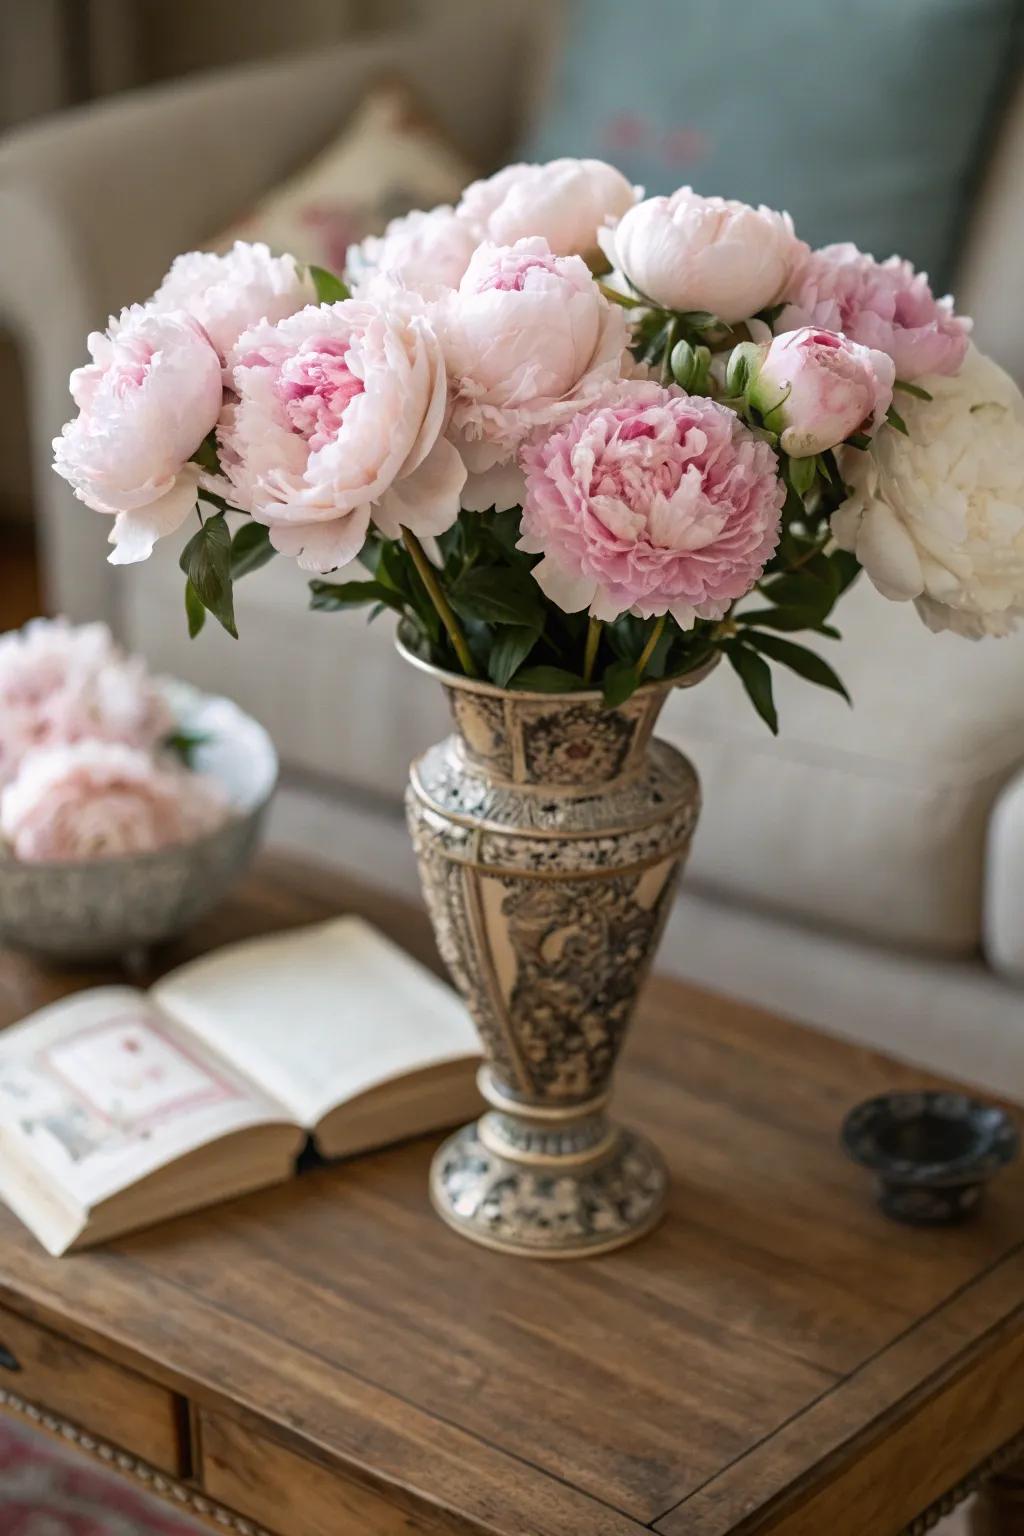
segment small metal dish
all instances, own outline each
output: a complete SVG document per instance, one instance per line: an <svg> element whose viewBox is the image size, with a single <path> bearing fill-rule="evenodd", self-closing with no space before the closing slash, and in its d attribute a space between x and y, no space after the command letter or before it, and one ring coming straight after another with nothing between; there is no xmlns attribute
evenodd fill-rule
<svg viewBox="0 0 1024 1536"><path fill-rule="evenodd" d="M878 1203L885 1214L896 1220L914 1225L949 1225L965 1220L977 1210L987 1181L1015 1158L1019 1149L1019 1134L1009 1115L998 1106L951 1091L916 1091L885 1094L864 1102L846 1115L840 1138L849 1157L875 1174Z"/></svg>

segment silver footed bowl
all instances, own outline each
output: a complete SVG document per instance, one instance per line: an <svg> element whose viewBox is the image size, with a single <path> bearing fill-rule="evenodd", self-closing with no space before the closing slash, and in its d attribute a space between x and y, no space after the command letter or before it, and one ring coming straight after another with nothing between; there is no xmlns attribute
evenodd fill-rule
<svg viewBox="0 0 1024 1536"><path fill-rule="evenodd" d="M192 757L192 767L217 779L227 794L231 814L220 828L193 841L147 853L85 861L34 863L18 862L0 843L0 943L59 961L112 959L176 936L212 910L252 859L278 778L277 753L265 729L226 698L205 695L185 684L169 680L163 685L179 729L200 739Z"/></svg>

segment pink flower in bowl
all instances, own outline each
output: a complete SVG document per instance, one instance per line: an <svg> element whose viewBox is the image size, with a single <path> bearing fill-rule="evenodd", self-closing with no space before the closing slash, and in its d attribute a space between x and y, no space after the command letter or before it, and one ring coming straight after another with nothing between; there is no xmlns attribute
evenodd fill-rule
<svg viewBox="0 0 1024 1536"><path fill-rule="evenodd" d="M519 548L544 556L532 572L547 596L566 612L586 608L598 619L611 620L628 611L644 618L669 612L683 628L691 628L697 619L717 619L752 588L777 545L785 489L779 477L776 455L729 410L713 401L643 381L624 382L610 402L579 413L570 422L524 448L520 457L527 479Z"/></svg>
<svg viewBox="0 0 1024 1536"><path fill-rule="evenodd" d="M809 325L842 333L862 345L886 353L894 360L896 378L909 382L928 373L953 375L959 372L967 352L972 321L954 314L952 297L934 299L925 273L916 273L910 262L894 256L881 263L848 242L831 245L811 253L796 273L786 296L787 304L773 326L778 334Z"/></svg>
<svg viewBox="0 0 1024 1536"><path fill-rule="evenodd" d="M157 767L147 752L120 744L84 740L78 744L33 752L25 759L14 782L8 785L0 799L0 829L17 860L30 863L74 862L153 852L175 844L189 842L217 828L227 816L226 800L218 784L202 775Z"/></svg>

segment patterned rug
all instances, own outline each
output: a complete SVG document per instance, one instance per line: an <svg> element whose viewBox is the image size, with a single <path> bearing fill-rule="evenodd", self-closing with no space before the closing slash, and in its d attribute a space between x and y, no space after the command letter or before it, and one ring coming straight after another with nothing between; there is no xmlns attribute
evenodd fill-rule
<svg viewBox="0 0 1024 1536"><path fill-rule="evenodd" d="M81 1455L65 1449L50 1437L0 1420L0 1536L201 1536L200 1528L137 1490L121 1478L94 1466Z"/></svg>

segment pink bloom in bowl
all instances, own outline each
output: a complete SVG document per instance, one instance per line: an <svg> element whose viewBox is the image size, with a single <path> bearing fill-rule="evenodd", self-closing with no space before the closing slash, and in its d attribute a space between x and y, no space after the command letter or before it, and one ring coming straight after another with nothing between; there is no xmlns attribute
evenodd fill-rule
<svg viewBox="0 0 1024 1536"><path fill-rule="evenodd" d="M0 831L17 859L26 862L72 862L154 852L170 845L189 842L216 829L227 817L227 804L219 785L202 775L158 768L147 753L121 744L83 740L75 745L34 752L26 758L15 781L7 786L0 798Z"/></svg>
<svg viewBox="0 0 1024 1536"><path fill-rule="evenodd" d="M218 432L221 461L238 505L269 528L272 545L308 570L324 572L354 560L364 542L371 519L388 538L397 538L403 525L417 535L434 536L446 530L456 518L466 471L455 448L441 436L447 404L447 378L441 346L422 303L396 289L386 303L356 300L305 309L275 325L261 324L244 333L231 359L237 403L226 407Z"/></svg>
<svg viewBox="0 0 1024 1536"><path fill-rule="evenodd" d="M776 337L770 345L750 394L751 402L765 414L765 424L780 431L781 448L792 457L812 456L836 446L858 431L870 436L882 424L892 400L895 369L888 354L863 346L835 332L806 327Z"/></svg>
<svg viewBox="0 0 1024 1536"><path fill-rule="evenodd" d="M691 628L697 619L717 619L751 589L777 546L784 491L773 450L754 436L732 411L704 397L693 397L643 380L623 383L611 402L583 412L543 439L528 444L520 456L527 477L520 549L544 555L532 572L548 597L566 612L588 608L596 619L611 620L628 611L644 618L669 612L683 628Z"/></svg>
<svg viewBox="0 0 1024 1536"><path fill-rule="evenodd" d="M916 273L910 262L894 256L880 263L849 242L831 245L811 253L796 274L787 296L788 302L774 325L778 334L809 325L840 332L864 346L887 353L893 360L896 378L909 382L927 373L953 375L960 370L967 352L971 320L954 314L952 297L935 300L925 274Z"/></svg>

